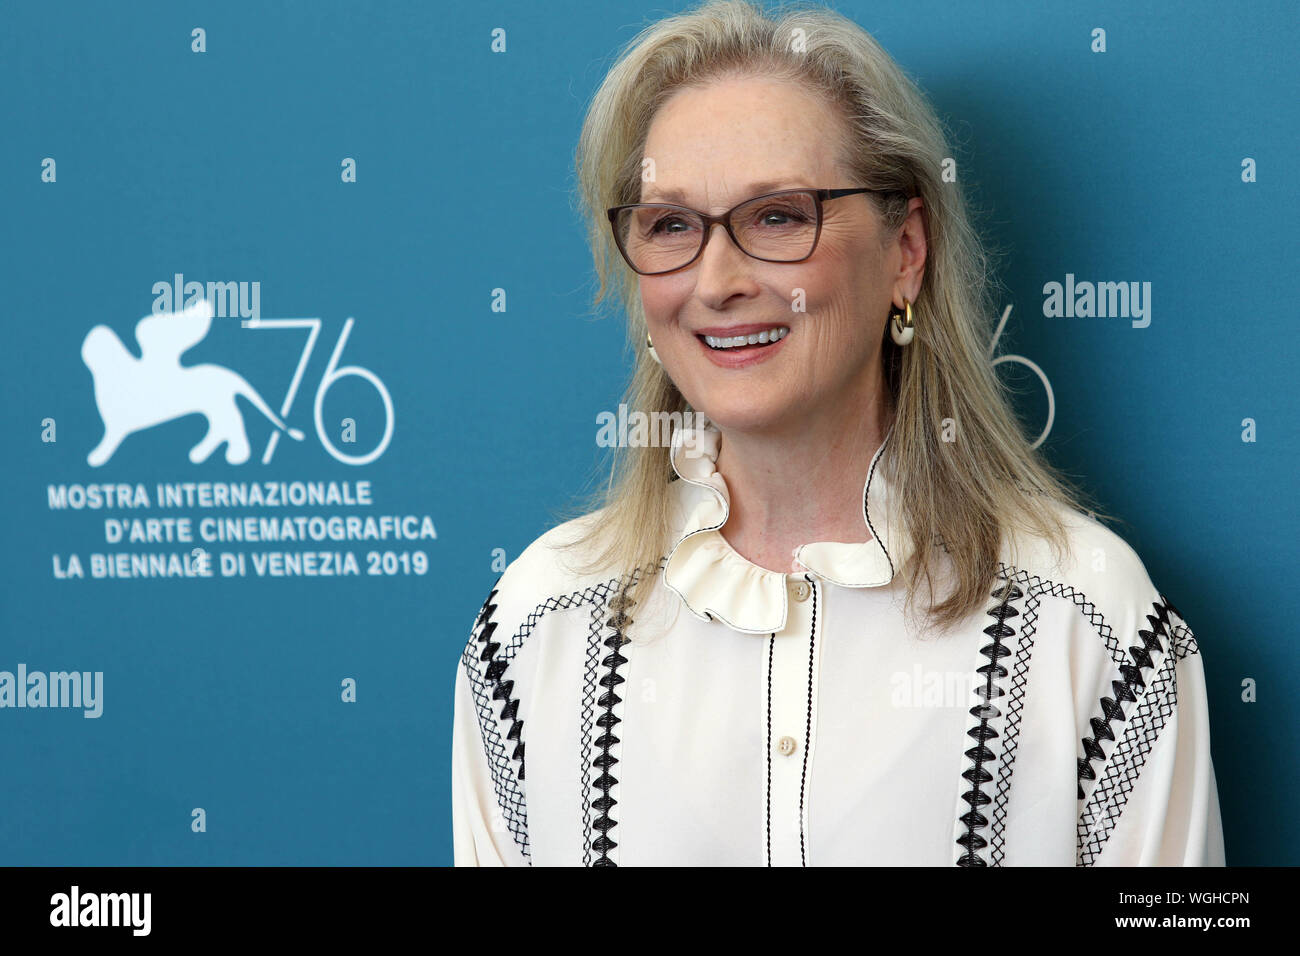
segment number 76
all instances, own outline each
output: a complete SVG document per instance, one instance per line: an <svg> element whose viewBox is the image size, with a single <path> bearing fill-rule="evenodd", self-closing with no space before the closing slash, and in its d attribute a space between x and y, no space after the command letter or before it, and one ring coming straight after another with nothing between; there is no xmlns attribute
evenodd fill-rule
<svg viewBox="0 0 1300 956"><path fill-rule="evenodd" d="M348 316L315 394L314 407L314 418L317 434L323 446L338 461L352 465L364 465L378 458L386 449L392 437L395 418L391 396L382 381L370 370L357 366L337 366L354 322L354 318ZM357 376L371 383L380 395L385 408L385 427L382 439L374 450L364 455L348 455L339 450L330 440L324 426L322 411L325 395L330 387L340 378ZM322 320L318 318L294 319L253 319L241 321L241 327L257 329L309 328L309 334L280 410L280 416L287 421L300 384L320 331ZM263 465L269 463L278 444L279 432L273 430L262 458Z"/></svg>

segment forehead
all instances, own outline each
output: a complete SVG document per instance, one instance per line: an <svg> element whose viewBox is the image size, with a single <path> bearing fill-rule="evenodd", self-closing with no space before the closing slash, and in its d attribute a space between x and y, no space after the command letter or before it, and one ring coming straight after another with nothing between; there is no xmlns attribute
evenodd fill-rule
<svg viewBox="0 0 1300 956"><path fill-rule="evenodd" d="M837 152L845 129L834 107L800 84L760 77L719 79L703 87L683 89L668 99L655 115L647 135L645 157L653 162L653 179L642 183L642 201L727 205L761 193L800 186L836 186Z"/></svg>

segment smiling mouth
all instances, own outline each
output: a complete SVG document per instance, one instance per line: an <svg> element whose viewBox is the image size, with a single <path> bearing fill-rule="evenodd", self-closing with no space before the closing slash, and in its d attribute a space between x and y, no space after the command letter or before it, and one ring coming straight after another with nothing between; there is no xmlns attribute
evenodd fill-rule
<svg viewBox="0 0 1300 956"><path fill-rule="evenodd" d="M766 347L779 341L790 333L789 327L781 326L776 326L758 333L731 337L722 337L705 335L696 336L714 351L756 350Z"/></svg>

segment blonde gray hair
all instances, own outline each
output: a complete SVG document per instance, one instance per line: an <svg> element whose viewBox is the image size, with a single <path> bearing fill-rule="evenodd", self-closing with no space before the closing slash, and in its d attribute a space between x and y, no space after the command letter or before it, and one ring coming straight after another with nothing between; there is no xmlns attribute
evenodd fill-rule
<svg viewBox="0 0 1300 956"><path fill-rule="evenodd" d="M862 27L824 7L784 3L767 14L746 0L715 0L653 23L628 42L592 98L575 154L579 199L588 226L597 280L593 308L614 292L627 316L627 340L636 364L622 401L646 415L694 411L645 347L647 327L635 273L622 262L604 211L614 205L640 201L643 148L656 111L673 93L727 76L762 75L797 82L837 107L847 129L839 164L854 174L852 185L900 190L905 196L872 195L885 237L894 239L907 213L908 195L923 199L928 249L923 285L913 306L916 328L913 342L901 349L885 335L882 359L895 414L889 448L881 458L915 550L903 573L911 606L925 577L930 624L949 627L975 612L989 599L1005 534L1012 527L1038 534L1062 552L1069 544L1058 508L1095 511L1082 492L1040 456L1025 437L988 356L994 306L991 255L978 238L959 185L942 180L942 164L951 154L941 124L925 97L882 47ZM598 514L599 520L579 523L573 546L596 545L581 570L647 568L654 572L673 542L667 540L671 497L669 449L653 442L650 447L616 448L608 482L559 518ZM955 584L946 600L936 604L930 568L940 546L953 560ZM658 575L643 572L628 597L638 602ZM944 421L951 419L959 434L956 443L942 440Z"/></svg>

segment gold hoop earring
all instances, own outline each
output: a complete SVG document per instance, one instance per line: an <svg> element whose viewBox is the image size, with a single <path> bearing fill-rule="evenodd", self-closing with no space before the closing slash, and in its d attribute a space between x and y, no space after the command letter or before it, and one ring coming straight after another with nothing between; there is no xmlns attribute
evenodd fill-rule
<svg viewBox="0 0 1300 956"><path fill-rule="evenodd" d="M647 333L646 344L646 348L653 360L662 366L662 362L659 357L654 347L650 336Z"/></svg>
<svg viewBox="0 0 1300 956"><path fill-rule="evenodd" d="M904 308L901 312L895 308L890 315L889 321L891 337L897 346L904 347L910 343L914 337L915 327L911 302L904 296Z"/></svg>

